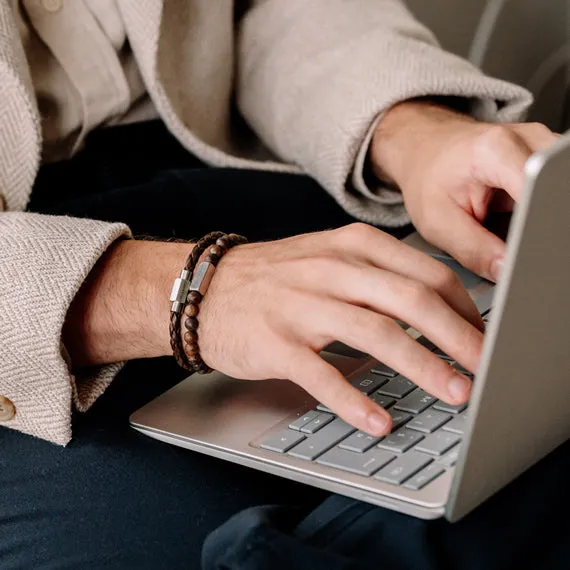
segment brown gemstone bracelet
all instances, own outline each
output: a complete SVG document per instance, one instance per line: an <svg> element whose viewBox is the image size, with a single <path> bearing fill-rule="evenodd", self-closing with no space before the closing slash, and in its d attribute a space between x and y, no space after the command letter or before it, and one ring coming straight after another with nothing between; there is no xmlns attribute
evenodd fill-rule
<svg viewBox="0 0 570 570"><path fill-rule="evenodd" d="M226 234L222 232L212 232L199 240L193 248L179 277L175 280L170 298L172 302L170 325L170 341L174 356L178 364L185 369L204 374L210 372L211 368L201 359L198 343L198 322L199 305L207 290L219 261L228 250L235 246L247 243L247 239L236 234ZM205 259L197 266L199 260L208 248L210 248ZM181 326L182 314L184 314L184 335Z"/></svg>

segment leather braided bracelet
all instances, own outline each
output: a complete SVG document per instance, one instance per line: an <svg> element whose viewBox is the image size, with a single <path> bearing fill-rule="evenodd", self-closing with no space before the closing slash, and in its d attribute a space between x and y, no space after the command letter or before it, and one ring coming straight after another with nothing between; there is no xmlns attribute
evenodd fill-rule
<svg viewBox="0 0 570 570"><path fill-rule="evenodd" d="M247 239L236 234L226 234L222 232L212 232L200 239L195 245L186 262L185 266L174 283L170 298L172 302L170 324L170 342L174 357L179 366L188 370L204 374L213 371L201 358L198 345L198 321L199 305L207 290L219 261L228 250L235 246L247 243ZM208 248L210 248L206 257L196 268L198 261ZM181 322L183 313L185 318L183 336Z"/></svg>

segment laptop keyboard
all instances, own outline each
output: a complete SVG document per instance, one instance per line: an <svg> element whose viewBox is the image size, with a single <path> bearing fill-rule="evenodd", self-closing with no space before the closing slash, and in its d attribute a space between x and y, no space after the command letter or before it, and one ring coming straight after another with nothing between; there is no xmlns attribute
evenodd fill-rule
<svg viewBox="0 0 570 570"><path fill-rule="evenodd" d="M351 383L391 414L393 422L392 432L384 437L375 437L356 429L335 415L336 414L321 403L295 420L285 429L270 435L261 441L260 448L323 465L413 490L420 490L456 464L467 419L467 405L453 406L439 400L384 364L378 362L369 372L357 378ZM427 339L421 336L417 341L472 379L471 374ZM486 323L489 315L488 311L483 317Z"/></svg>

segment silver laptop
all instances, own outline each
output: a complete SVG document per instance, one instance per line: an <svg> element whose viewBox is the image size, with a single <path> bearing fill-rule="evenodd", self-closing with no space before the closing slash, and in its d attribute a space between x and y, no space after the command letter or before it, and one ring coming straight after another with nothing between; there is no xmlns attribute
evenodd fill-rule
<svg viewBox="0 0 570 570"><path fill-rule="evenodd" d="M239 381L218 373L190 377L131 415L132 427L159 440L426 519L444 516L452 522L461 518L570 437L570 134L547 151L533 156L526 166L526 187L510 224L507 257L502 278L496 288L471 274L413 234L409 244L425 250L457 270L488 323L482 359L468 407L454 407L441 402L389 368L367 356L332 347L322 354L346 374L348 381L389 410L395 423L391 435L378 439L354 429L289 381L273 380L262 382ZM442 358L449 357L412 329L407 331Z"/></svg>

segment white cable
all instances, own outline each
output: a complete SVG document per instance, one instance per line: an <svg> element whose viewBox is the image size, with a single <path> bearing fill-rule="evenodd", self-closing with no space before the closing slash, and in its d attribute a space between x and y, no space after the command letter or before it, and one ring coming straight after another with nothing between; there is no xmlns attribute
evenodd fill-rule
<svg viewBox="0 0 570 570"><path fill-rule="evenodd" d="M508 0L488 0L482 14L471 44L468 57L469 61L479 68L483 67L484 62L492 37L497 25L500 16Z"/></svg>
<svg viewBox="0 0 570 570"><path fill-rule="evenodd" d="M570 62L570 45L566 43L549 55L538 67L531 77L526 83L526 88L533 93L535 97L539 96L558 71L565 65Z"/></svg>

